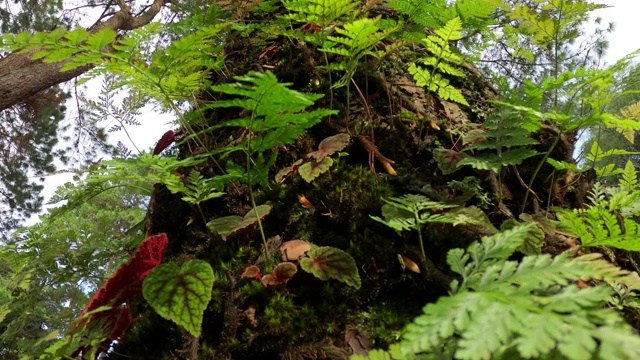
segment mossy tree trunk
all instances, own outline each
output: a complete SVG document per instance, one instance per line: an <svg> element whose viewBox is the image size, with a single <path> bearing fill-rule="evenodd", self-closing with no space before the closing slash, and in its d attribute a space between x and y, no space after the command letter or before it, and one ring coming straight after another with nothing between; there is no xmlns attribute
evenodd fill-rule
<svg viewBox="0 0 640 360"><path fill-rule="evenodd" d="M417 232L400 234L372 220L369 215L380 215L383 198L411 193L427 194L435 201L456 202L465 196L466 205L479 205L484 193L494 202L484 205L487 216L497 224L509 216L517 216L526 190L511 169L498 179L489 173L466 168L445 176L434 158L433 149L461 150L460 129L479 126L493 109L489 102L498 96L489 82L470 63L464 66L465 77L451 77L451 84L461 90L470 107L443 100L419 86L405 70L408 63L426 54L422 48L405 49L381 59L364 57L348 86L332 89L329 74L321 65L325 55L309 43L282 37L257 36L248 38L234 32L225 46L227 74L211 76L215 84L228 83L250 71L272 71L282 83L291 83L292 90L326 94L315 106L338 110L339 114L326 119L290 146L282 147L269 177L315 150L323 138L340 133L349 133L352 142L330 170L309 183L297 176L254 189L257 204L269 203L274 211L262 222L270 247L291 239L303 239L320 246L332 246L346 251L355 259L363 285L356 291L338 281L322 281L300 270L287 284L265 289L257 282L239 277L246 267L261 261L262 243L258 229L244 233L225 241L210 233L196 210L159 185L155 190L147 219L147 234L167 233L170 241L164 260L182 261L197 258L209 261L216 273L213 296L204 317L202 338L193 339L169 321L158 317L141 298L133 305L134 313L142 315L108 357L113 358L287 359L346 359L350 354L388 345L403 327L419 314L424 305L446 294L452 275L446 271L445 256L448 249L466 246L487 233L475 225L436 224L422 229L427 259L422 258ZM234 181L227 186L225 197L200 204L207 219L230 215L244 215L252 208L247 185ZM180 147L180 157L189 157L204 143L208 151L230 144L244 134L223 129L209 134L198 143L187 142ZM568 191L561 192L545 180L548 172L542 171L534 184L538 198L551 194L553 203L577 202L584 195ZM231 109L209 111L206 126L247 115ZM452 181L466 182L471 177L479 179L481 193L464 194L448 185ZM218 158L196 169L208 177L220 173ZM533 176L534 161L519 168L519 177ZM570 159L573 144L568 140L557 147ZM408 270L409 259L417 263L420 273ZM219 94L211 94L202 100L219 99ZM547 146L543 135L541 147Z"/></svg>

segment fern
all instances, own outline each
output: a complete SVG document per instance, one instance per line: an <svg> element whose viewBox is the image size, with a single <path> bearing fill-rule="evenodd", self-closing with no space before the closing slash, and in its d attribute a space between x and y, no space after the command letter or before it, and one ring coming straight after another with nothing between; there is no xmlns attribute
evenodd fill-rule
<svg viewBox="0 0 640 360"><path fill-rule="evenodd" d="M2 35L2 49L27 51L38 49L33 59L41 59L45 62L54 62L65 61L62 72L84 66L96 66L92 70L88 71L83 81L105 74L117 74L116 87L127 86L133 91L144 94L157 102L163 110L171 109L176 110L173 101L188 99L196 92L202 89L207 80L206 71L223 68L222 45L217 39L220 32L231 25L227 23L204 27L175 41L160 51L151 48L158 45L153 41L163 30L161 23L152 23L146 26L131 31L116 42L116 32L106 27L95 33L79 28L73 30L57 29L49 33Z"/></svg>
<svg viewBox="0 0 640 360"><path fill-rule="evenodd" d="M637 173L636 169L631 161L627 161L627 162L623 171L622 176L619 183L620 188L625 191L634 191L639 190L640 184L638 180Z"/></svg>
<svg viewBox="0 0 640 360"><path fill-rule="evenodd" d="M583 247L606 246L633 251L640 251L640 225L633 219L640 214L640 192L638 188L638 178L630 160L626 165L619 186L605 189L600 186L595 186L591 193L590 199L593 204L584 209L564 210L560 209L557 213L560 224L565 232L580 239Z"/></svg>
<svg viewBox="0 0 640 360"><path fill-rule="evenodd" d="M462 63L462 58L453 51L447 42L462 39L461 29L462 25L460 18L454 18L448 22L444 27L435 31L437 35L432 35L422 40L422 43L433 56L426 57L419 60L419 62L427 66L427 69L421 67L414 63L409 64L408 71L412 74L417 85L426 87L430 91L436 93L443 99L457 102L464 105L468 105L461 92L449 83L449 80L441 75L445 74L457 77L461 77L465 74L454 66Z"/></svg>
<svg viewBox="0 0 640 360"><path fill-rule="evenodd" d="M317 25L324 28L335 22L339 19L353 13L358 3L351 0L283 0L282 2L286 9L293 13L284 16L287 18L302 23Z"/></svg>
<svg viewBox="0 0 640 360"><path fill-rule="evenodd" d="M524 159L538 155L537 151L527 148L527 146L539 143L530 137L531 133L539 128L539 123L530 120L515 112L505 111L492 116L484 123L481 128L471 131L464 140L467 145L463 151L495 149L495 153L478 155L462 159L458 163L458 167L468 165L480 170L491 170L499 174L502 167L521 164Z"/></svg>
<svg viewBox="0 0 640 360"><path fill-rule="evenodd" d="M624 119L620 119L616 118L610 125L612 127L626 138L630 143L634 143L634 135L636 131L640 130L640 101L635 103L627 106L620 110L620 114Z"/></svg>
<svg viewBox="0 0 640 360"><path fill-rule="evenodd" d="M425 224L434 222L447 223L455 223L455 217L447 216L443 214L434 214L426 211L433 210L439 210L456 207L453 205L449 205L437 202L431 201L424 196L411 194L400 197L391 198L390 200L382 199L386 204L382 208L382 214L385 219L375 216L371 216L372 219L388 226L398 231L414 230L418 232L419 241L422 257L427 262L427 257L425 252L422 234L422 228Z"/></svg>
<svg viewBox="0 0 640 360"><path fill-rule="evenodd" d="M467 250L455 249L448 252L447 261L453 271L461 276L462 280L452 284L453 296L440 298L436 303L426 305L422 313L406 328L402 341L392 346L388 355L375 352L375 359L411 359L420 353L420 358L455 358L460 359L565 357L569 359L600 358L640 358L640 339L616 311L602 307L613 293L611 286L597 285L582 289L573 284L577 281L598 280L620 283L632 283L636 281L625 272L600 258L600 254L591 254L572 259L566 253L553 258L549 254L524 257L520 262L506 261L522 243L532 224L527 224L483 239L471 245Z"/></svg>
<svg viewBox="0 0 640 360"><path fill-rule="evenodd" d="M268 185L268 173L275 159L275 151L271 159L265 161L263 154L271 149L284 145L291 144L309 128L319 122L322 118L337 113L333 110L318 109L307 112L303 111L324 95L317 94L305 94L289 89L287 84L279 83L276 77L270 72L262 73L252 72L244 76L236 77L237 83L214 86L211 90L239 97L228 100L219 100L205 108L224 108L237 107L249 110L251 115L245 118L231 120L211 127L206 131L211 131L221 127L241 127L249 129L249 133L238 145L225 147L217 151L224 157L241 150L248 156L245 180L251 185L257 184ZM252 171L250 166L251 162L255 164Z"/></svg>
<svg viewBox="0 0 640 360"><path fill-rule="evenodd" d="M447 7L447 2L444 0L394 0L389 2L389 6L391 7L400 13L407 15L409 21L419 25L423 28L439 28L446 24L447 19L444 16L444 11Z"/></svg>
<svg viewBox="0 0 640 360"><path fill-rule="evenodd" d="M349 23L344 24L343 28L335 28L336 32L343 36L328 36L323 46L320 51L337 54L346 58L345 60L335 63L331 63L325 66L332 70L336 70L345 71L345 75L331 87L335 88L344 86L350 81L360 63L360 59L366 55L370 55L378 57L381 55L374 51L375 45L388 36L393 29L381 31L378 25L380 17L373 19L365 18L359 19Z"/></svg>
<svg viewBox="0 0 640 360"><path fill-rule="evenodd" d="M605 151L600 147L598 142L596 140L592 145L588 153L585 157L587 164L593 168L598 176L601 177L612 176L621 174L623 170L616 167L616 163L608 163L601 167L596 165L601 164L604 159L612 156L629 155L636 155L640 153L621 149L612 149Z"/></svg>

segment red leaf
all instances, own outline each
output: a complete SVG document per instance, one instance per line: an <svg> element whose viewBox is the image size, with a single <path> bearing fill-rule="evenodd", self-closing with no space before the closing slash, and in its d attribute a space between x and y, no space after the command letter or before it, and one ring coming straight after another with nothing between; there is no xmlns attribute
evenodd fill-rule
<svg viewBox="0 0 640 360"><path fill-rule="evenodd" d="M285 283L289 281L297 272L297 266L290 262L282 262L273 269L272 276L274 276L279 283Z"/></svg>
<svg viewBox="0 0 640 360"><path fill-rule="evenodd" d="M307 155L309 157L313 157L317 162L321 162L325 157L336 153L341 151L349 145L350 137L347 133L341 133L336 135L328 137L321 142L318 147L318 150L312 152Z"/></svg>
<svg viewBox="0 0 640 360"><path fill-rule="evenodd" d="M163 254L168 242L167 234L161 234L149 237L141 243L128 261L120 266L116 271L96 293L91 298L86 308L82 312L81 316L87 312L97 309L98 307L110 305L115 307L130 299L135 295L139 294L141 290L140 283L152 269L161 263Z"/></svg>
<svg viewBox="0 0 640 360"><path fill-rule="evenodd" d="M119 306L142 293L142 281L150 272L154 268L162 262L162 257L168 243L168 238L166 234L159 235L151 236L144 240L126 263L122 264L106 282L92 297L80 316L80 320L75 326L74 331L81 327L86 328L90 324L99 320L104 320L103 329L109 335L106 341L100 346L105 352L113 340L121 336L133 320L128 305L121 307ZM85 319L82 319L85 314L104 306L110 306L112 309L95 313ZM86 353L90 348L84 347L77 350L74 357L81 353Z"/></svg>
<svg viewBox="0 0 640 360"><path fill-rule="evenodd" d="M252 265L246 268L241 276L241 278L245 278L249 279L254 278L258 280L260 280L261 277L260 270L256 265Z"/></svg>
<svg viewBox="0 0 640 360"><path fill-rule="evenodd" d="M157 143L153 151L153 155L158 155L175 141L175 134L173 130L168 130L170 131L165 132Z"/></svg>

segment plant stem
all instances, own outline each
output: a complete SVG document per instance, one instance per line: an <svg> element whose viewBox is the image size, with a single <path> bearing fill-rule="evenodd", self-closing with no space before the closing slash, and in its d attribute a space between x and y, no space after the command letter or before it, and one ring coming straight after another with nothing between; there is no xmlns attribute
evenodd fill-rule
<svg viewBox="0 0 640 360"><path fill-rule="evenodd" d="M545 154L543 158L538 165L530 179L528 184L528 188L525 194L524 200L522 204L520 212L524 213L525 208L528 198L529 192L538 173L545 162L555 148L559 141L561 136L560 132L552 144L549 149Z"/></svg>
<svg viewBox="0 0 640 360"><path fill-rule="evenodd" d="M419 220L419 216L418 212L414 209L414 217L416 224L416 228L417 226L419 240L420 248L423 259L423 261L428 262L426 255L425 249L424 248L423 239L421 231L421 228Z"/></svg>

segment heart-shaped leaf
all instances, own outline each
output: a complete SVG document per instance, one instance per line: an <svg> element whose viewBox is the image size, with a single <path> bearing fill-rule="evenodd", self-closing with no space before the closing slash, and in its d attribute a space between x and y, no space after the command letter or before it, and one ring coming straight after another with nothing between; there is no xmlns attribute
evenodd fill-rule
<svg viewBox="0 0 640 360"><path fill-rule="evenodd" d="M317 177L328 170L332 165L334 161L329 157L325 157L322 161L318 162L311 161L304 164L299 167L298 172L303 179L308 182L312 181Z"/></svg>
<svg viewBox="0 0 640 360"><path fill-rule="evenodd" d="M297 173L299 166L302 164L303 160L299 159L290 166L283 169L278 172L275 176L275 181L280 184L281 183L291 174L293 173L293 174Z"/></svg>
<svg viewBox="0 0 640 360"><path fill-rule="evenodd" d="M261 282L265 287L270 287L279 285L288 282L297 272L297 266L290 262L282 262L274 267L272 274L267 274L262 277Z"/></svg>
<svg viewBox="0 0 640 360"><path fill-rule="evenodd" d="M221 235L222 239L225 241L240 231L257 224L257 217L259 217L261 222L268 215L271 210L271 205L260 205L248 212L244 217L236 216L228 216L211 220L207 225L210 230Z"/></svg>
<svg viewBox="0 0 640 360"><path fill-rule="evenodd" d="M315 159L319 163L328 156L336 153L344 149L349 145L350 137L347 133L341 133L336 135L325 138L319 145L317 151L310 152L307 156Z"/></svg>
<svg viewBox="0 0 640 360"><path fill-rule="evenodd" d="M207 262L200 260L192 260L185 263L180 267L174 263L169 263L158 266L147 276L143 284L143 296L159 315L174 322L183 327L192 335L196 337L200 337L203 314L211 298L211 293L214 280L213 270Z"/></svg>
<svg viewBox="0 0 640 360"><path fill-rule="evenodd" d="M444 175L450 174L458 170L457 163L462 159L469 156L466 154L443 148L433 149L433 156L438 166Z"/></svg>
<svg viewBox="0 0 640 360"><path fill-rule="evenodd" d="M302 269L312 274L322 280L327 280L331 278L341 281L357 289L361 287L361 281L355 261L349 254L339 249L331 247L316 247L307 252L307 258L302 258L299 262Z"/></svg>
<svg viewBox="0 0 640 360"><path fill-rule="evenodd" d="M297 266L289 261L280 263L273 269L272 274L279 282L284 283L288 282L297 272Z"/></svg>
<svg viewBox="0 0 640 360"><path fill-rule="evenodd" d="M246 279L258 279L258 281L261 277L261 273L259 267L255 265L252 265L246 268L241 276L241 278Z"/></svg>

